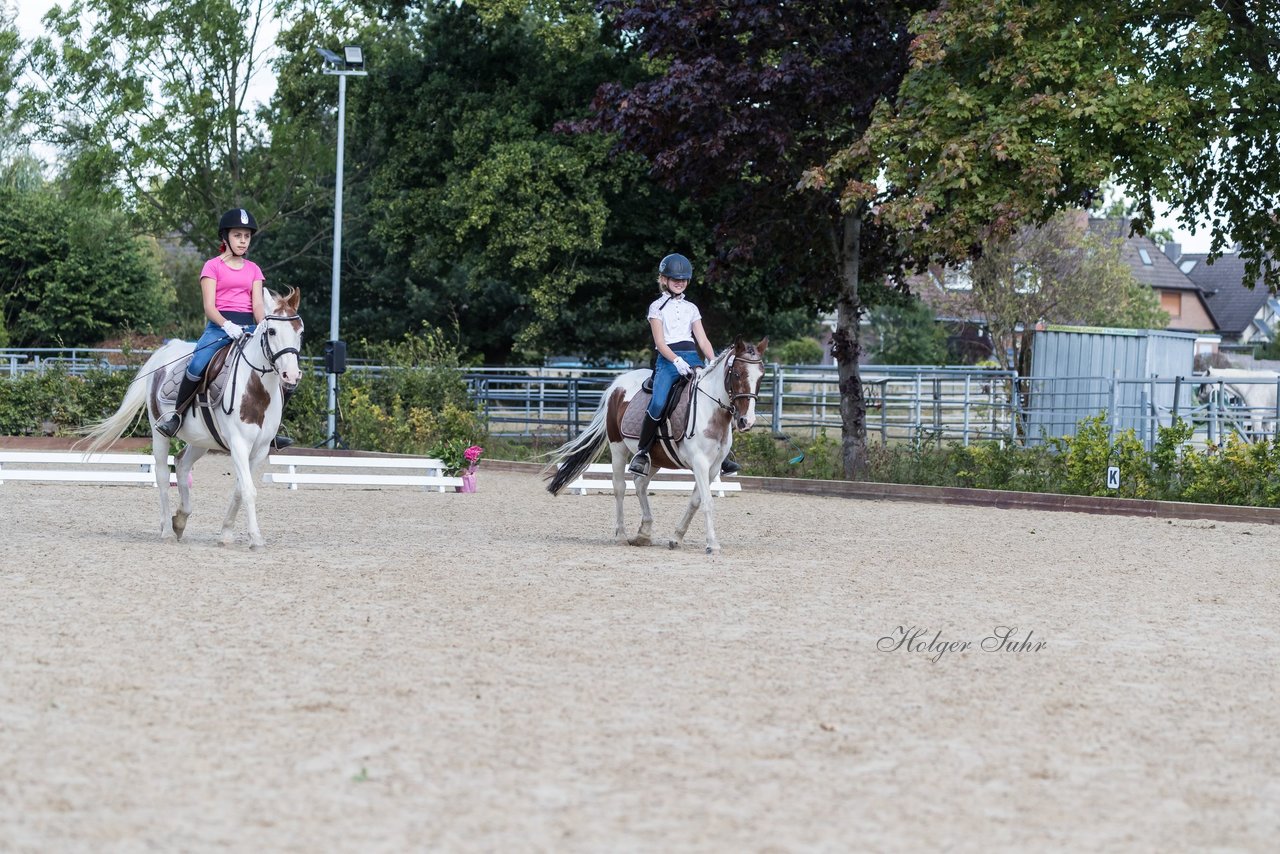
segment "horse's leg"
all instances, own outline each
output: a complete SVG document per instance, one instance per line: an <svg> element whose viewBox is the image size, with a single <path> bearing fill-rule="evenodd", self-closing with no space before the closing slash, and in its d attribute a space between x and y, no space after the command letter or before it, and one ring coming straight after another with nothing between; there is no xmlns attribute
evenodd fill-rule
<svg viewBox="0 0 1280 854"><path fill-rule="evenodd" d="M177 539L181 540L192 507L189 478L194 463L207 452L207 449L201 448L188 444L177 458L175 462L175 474L179 496L179 508L172 518L173 531Z"/></svg>
<svg viewBox="0 0 1280 854"><path fill-rule="evenodd" d="M641 510L641 522L636 536L629 541L631 545L646 546L652 544L652 535L653 517L649 500L648 487L651 480L651 475L641 477L635 477L633 481Z"/></svg>
<svg viewBox="0 0 1280 854"><path fill-rule="evenodd" d="M625 442L610 442L610 448L612 471L612 480L616 509L616 517L614 538L620 544L627 544L627 539L624 521L624 507L626 491L625 473L627 462L627 447Z"/></svg>
<svg viewBox="0 0 1280 854"><path fill-rule="evenodd" d="M691 493L689 502L675 530L675 536L669 543L669 548L675 549L680 546L687 532L694 515L703 502L703 495L697 484L697 472L705 468L702 462L697 458L689 460L691 469L695 476L695 486Z"/></svg>
<svg viewBox="0 0 1280 854"><path fill-rule="evenodd" d="M250 449L248 442L238 435L230 438L228 442L236 480L222 529L221 541L223 545L230 545L234 540L234 524L242 502L245 507L251 549L258 550L265 546L256 518L256 487L253 481L253 472L257 461L251 462L249 457Z"/></svg>
<svg viewBox="0 0 1280 854"><path fill-rule="evenodd" d="M692 469L695 480L695 486L686 512L676 532L676 537L669 546L674 549L680 544L687 530L693 515L700 505L703 509L707 540L706 553L713 555L720 555L721 548L714 531L713 504L710 485L714 470L702 464L694 463Z"/></svg>
<svg viewBox="0 0 1280 854"><path fill-rule="evenodd" d="M168 496L169 478L168 458L169 439L157 431L152 424L153 470L160 502L160 540L167 540L172 533L178 538L182 535L171 527Z"/></svg>

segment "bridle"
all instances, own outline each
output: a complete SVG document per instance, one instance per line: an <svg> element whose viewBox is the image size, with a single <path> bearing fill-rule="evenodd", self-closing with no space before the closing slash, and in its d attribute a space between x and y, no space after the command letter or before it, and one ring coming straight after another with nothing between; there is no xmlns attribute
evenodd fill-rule
<svg viewBox="0 0 1280 854"><path fill-rule="evenodd" d="M232 390L236 387L238 370L242 363L255 373L263 375L273 372L280 373L277 360L291 353L300 358L300 350L296 347L288 347L277 350L273 350L269 342L271 336L266 324L275 321L285 322L300 321L300 315L296 314L286 315L269 314L264 317L254 334L258 337L263 355L267 362L267 367L260 367L252 362L244 352L249 342L245 339L232 343L237 357L228 382ZM230 414L230 406L235 394L224 394L223 398L226 414Z"/></svg>
<svg viewBox="0 0 1280 854"><path fill-rule="evenodd" d="M738 399L746 398L758 402L759 393L751 392L744 392L734 393L732 385L737 383L739 378L738 367L739 363L763 365L763 358L738 357L732 354L729 358L729 365L725 375L725 391L730 397L726 408L731 409Z"/></svg>
<svg viewBox="0 0 1280 854"><path fill-rule="evenodd" d="M738 415L734 404L740 399L749 399L758 402L759 394L754 392L735 392L734 388L740 377L738 370L739 363L763 365L763 359L729 354L724 377L724 390L729 400L725 402L701 388L700 376L695 381L695 387L698 392L712 400L717 407L728 413L731 419ZM689 419L689 429L693 431L696 418L696 395L695 398L695 411Z"/></svg>
<svg viewBox="0 0 1280 854"><path fill-rule="evenodd" d="M300 350L296 347L288 347L273 351L268 341L270 337L269 330L264 330L260 340L264 357L269 361L270 369L253 368L263 374L271 370L279 371L276 363L278 359L291 353L300 358ZM300 315L296 314L288 315L267 315L263 317L262 326L271 321L301 321ZM298 339L301 340L301 332Z"/></svg>

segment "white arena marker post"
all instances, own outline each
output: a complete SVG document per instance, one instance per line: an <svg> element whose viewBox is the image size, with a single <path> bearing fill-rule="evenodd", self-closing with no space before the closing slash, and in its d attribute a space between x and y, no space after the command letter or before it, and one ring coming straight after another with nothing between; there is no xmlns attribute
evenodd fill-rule
<svg viewBox="0 0 1280 854"><path fill-rule="evenodd" d="M1107 470L1106 483L1108 489L1118 489L1120 485L1120 468L1117 466L1109 466Z"/></svg>

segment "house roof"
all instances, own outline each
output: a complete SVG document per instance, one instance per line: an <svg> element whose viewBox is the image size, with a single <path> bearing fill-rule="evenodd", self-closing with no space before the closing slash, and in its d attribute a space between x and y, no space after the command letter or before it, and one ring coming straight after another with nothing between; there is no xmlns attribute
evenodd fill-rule
<svg viewBox="0 0 1280 854"><path fill-rule="evenodd" d="M1201 288L1191 279L1148 237L1139 235L1129 236L1129 223L1127 219L1103 219L1090 217L1089 222L1089 232L1108 240L1121 240L1120 257L1130 266L1137 280L1157 289L1201 292Z"/></svg>
<svg viewBox="0 0 1280 854"><path fill-rule="evenodd" d="M1121 258L1131 269L1137 280L1158 291L1176 291L1193 293L1199 300L1218 331L1224 329L1205 291L1194 279L1190 277L1149 238L1145 236L1129 234L1129 220L1125 218L1110 219L1089 217L1088 229L1091 233L1104 239L1121 241L1119 249Z"/></svg>
<svg viewBox="0 0 1280 854"><path fill-rule="evenodd" d="M1211 264L1207 263L1208 255L1203 253L1186 253L1179 260L1179 266L1184 266L1189 262L1195 262L1186 275L1205 292L1207 302L1223 333L1238 336L1248 328L1270 295L1266 287L1259 283L1251 289L1246 282L1244 260L1236 253L1224 254Z"/></svg>

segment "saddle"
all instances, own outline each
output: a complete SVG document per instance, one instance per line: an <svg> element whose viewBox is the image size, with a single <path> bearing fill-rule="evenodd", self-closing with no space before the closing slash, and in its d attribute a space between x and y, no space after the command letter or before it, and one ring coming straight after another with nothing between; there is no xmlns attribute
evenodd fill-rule
<svg viewBox="0 0 1280 854"><path fill-rule="evenodd" d="M228 380L229 372L224 371L225 364L233 345L221 347L213 356L197 388L193 406L212 407L221 401ZM193 358L194 354L170 366L159 388L158 396L161 402L176 407L177 393L187 368Z"/></svg>
<svg viewBox="0 0 1280 854"><path fill-rule="evenodd" d="M683 378L679 378L670 391L665 409L660 419L662 423L659 429L658 438L671 440L682 437L688 425L688 420L694 388L694 384ZM628 404L620 423L620 428L622 435L629 438L638 439L652 395L652 374Z"/></svg>

